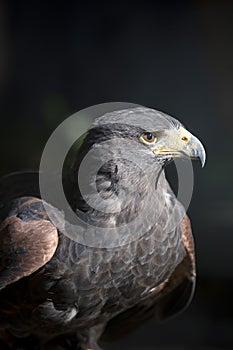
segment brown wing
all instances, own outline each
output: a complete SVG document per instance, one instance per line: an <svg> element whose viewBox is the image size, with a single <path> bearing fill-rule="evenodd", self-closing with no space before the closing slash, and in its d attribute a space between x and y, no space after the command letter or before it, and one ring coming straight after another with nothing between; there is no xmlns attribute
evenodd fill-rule
<svg viewBox="0 0 233 350"><path fill-rule="evenodd" d="M186 215L182 222L183 228L183 233L182 235L187 254L183 260L174 271L170 278L155 288L150 298L148 298L142 301L135 306L112 319L107 326L105 331L104 338L113 339L125 334L139 326L145 321L152 318L156 318L158 320L162 320L172 316L184 310L189 304L192 299L195 287L195 280L196 276L195 269L195 257L193 237L189 219Z"/></svg>
<svg viewBox="0 0 233 350"><path fill-rule="evenodd" d="M33 273L49 261L55 252L58 244L58 231L48 219L41 199L30 197L24 197L13 201L9 214L0 225L0 289L2 289L8 285L20 279Z"/></svg>

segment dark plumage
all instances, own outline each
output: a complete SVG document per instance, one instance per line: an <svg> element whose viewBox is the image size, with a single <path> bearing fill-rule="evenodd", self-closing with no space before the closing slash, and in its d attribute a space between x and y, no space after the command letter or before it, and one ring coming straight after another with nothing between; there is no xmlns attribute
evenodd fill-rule
<svg viewBox="0 0 233 350"><path fill-rule="evenodd" d="M69 176L65 181L65 191L72 208L81 219L93 227L105 229L106 235L102 240L109 245L95 246L81 244L67 237L61 229L54 226L47 213L55 211L51 202L44 207L37 188L37 174L14 175L4 178L0 184L2 206L0 232L0 335L8 348L43 349L98 349L98 341L103 332L107 336L119 335L123 330L128 331L151 317L166 318L182 310L191 300L195 282L195 261L192 234L187 215L167 232L166 226L169 220L172 222L184 212L182 205L178 203L166 180L163 169L167 162L177 156L200 157L203 164L205 155L203 145L193 136L175 119L154 110L139 107L134 109L113 112L97 119L87 134L79 150ZM95 179L86 174L91 189L94 181L98 192L108 210L103 211L93 208L96 200L95 193L90 190L84 198L78 186L77 175L85 157L94 148L100 159L106 148L111 158L101 166ZM139 223L135 220L139 217L142 210L148 206L148 210ZM174 218L170 219L174 204L177 204ZM123 227L123 235L117 236L119 227ZM132 231L127 224L135 221ZM151 179L157 179L151 188ZM151 213L155 213L155 221L151 217ZM88 239L89 232L87 228L86 234Z"/></svg>

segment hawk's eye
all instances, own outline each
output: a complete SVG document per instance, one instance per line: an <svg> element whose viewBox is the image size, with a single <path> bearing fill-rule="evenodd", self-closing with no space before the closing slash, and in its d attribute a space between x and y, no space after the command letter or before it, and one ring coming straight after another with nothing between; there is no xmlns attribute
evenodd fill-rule
<svg viewBox="0 0 233 350"><path fill-rule="evenodd" d="M146 132L141 135L141 139L144 143L151 144L155 143L157 140L157 139L153 133L147 132Z"/></svg>

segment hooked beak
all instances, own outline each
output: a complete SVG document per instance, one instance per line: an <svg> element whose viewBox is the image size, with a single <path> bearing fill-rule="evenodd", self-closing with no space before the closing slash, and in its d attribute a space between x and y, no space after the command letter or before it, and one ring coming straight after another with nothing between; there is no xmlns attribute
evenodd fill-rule
<svg viewBox="0 0 233 350"><path fill-rule="evenodd" d="M153 150L153 153L157 155L163 155L167 157L175 158L182 157L188 157L192 159L196 159L199 158L201 162L202 167L205 165L206 155L205 149L199 139L190 133L189 131L182 127L178 129L164 130L162 139L157 145L156 149Z"/></svg>

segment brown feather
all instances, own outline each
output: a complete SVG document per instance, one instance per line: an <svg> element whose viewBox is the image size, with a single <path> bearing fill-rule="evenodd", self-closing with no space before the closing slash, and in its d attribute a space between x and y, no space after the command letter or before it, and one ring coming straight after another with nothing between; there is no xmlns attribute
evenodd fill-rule
<svg viewBox="0 0 233 350"><path fill-rule="evenodd" d="M25 201L17 208L17 212L6 218L0 225L0 289L4 288L5 286L33 273L40 268L50 260L54 254L58 244L58 234L57 230L50 221L47 220L46 213L36 211L37 214L45 218L30 217L30 207L31 205L42 201L36 198ZM23 211L28 212L27 220L21 218L18 214Z"/></svg>

